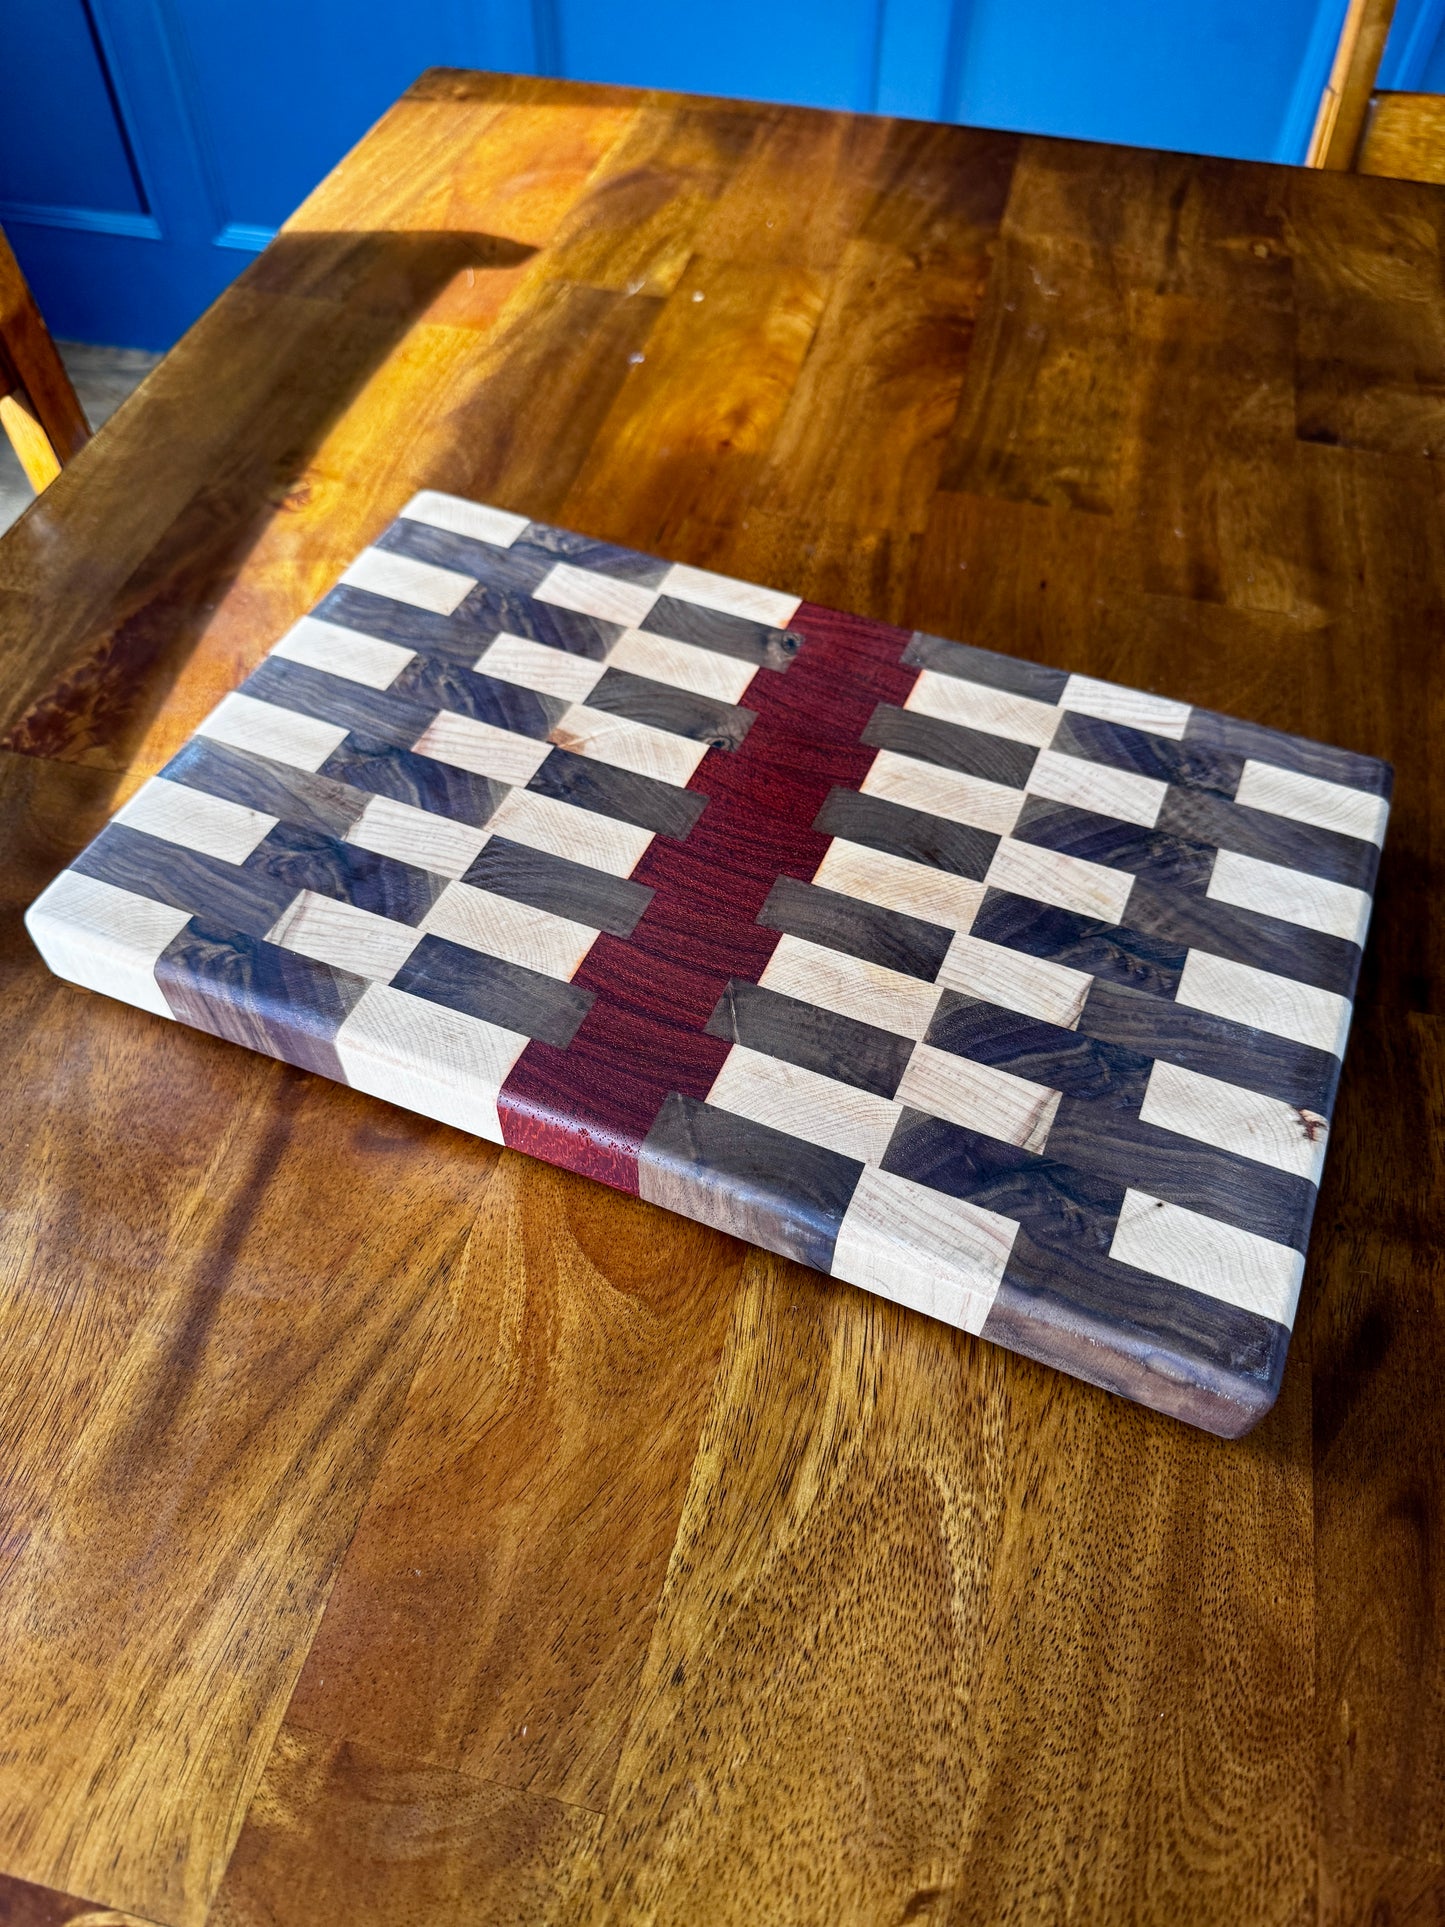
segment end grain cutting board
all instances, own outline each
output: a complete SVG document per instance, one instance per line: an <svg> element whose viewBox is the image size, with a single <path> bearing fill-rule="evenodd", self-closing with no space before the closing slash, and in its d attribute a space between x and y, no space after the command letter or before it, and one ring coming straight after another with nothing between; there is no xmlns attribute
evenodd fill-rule
<svg viewBox="0 0 1445 1927"><path fill-rule="evenodd" d="M1283 1370L1388 809L1388 766L1168 699L861 619L431 492L422 494L31 908L30 934L59 975L607 1182L1212 1430L1237 1435L1270 1407Z"/></svg>

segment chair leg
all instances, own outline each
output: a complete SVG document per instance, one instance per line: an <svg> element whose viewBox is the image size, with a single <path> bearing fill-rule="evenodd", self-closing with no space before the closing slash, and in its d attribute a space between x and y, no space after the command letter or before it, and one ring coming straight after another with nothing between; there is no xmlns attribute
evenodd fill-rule
<svg viewBox="0 0 1445 1927"><path fill-rule="evenodd" d="M0 423L13 447L26 477L37 494L44 490L61 471L60 459L29 403L29 398L22 389L0 396Z"/></svg>
<svg viewBox="0 0 1445 1927"><path fill-rule="evenodd" d="M68 375L8 242L0 231L0 419L33 485L40 490L90 438L89 426Z"/></svg>
<svg viewBox="0 0 1445 1927"><path fill-rule="evenodd" d="M1348 171L1354 167L1370 104L1371 97L1395 9L1396 0L1349 0L1331 74L1322 96L1305 165L1337 171Z"/></svg>

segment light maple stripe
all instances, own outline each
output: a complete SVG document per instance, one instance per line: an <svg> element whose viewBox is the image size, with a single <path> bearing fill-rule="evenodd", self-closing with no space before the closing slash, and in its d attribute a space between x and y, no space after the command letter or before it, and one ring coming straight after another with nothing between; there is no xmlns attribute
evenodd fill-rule
<svg viewBox="0 0 1445 1927"><path fill-rule="evenodd" d="M801 599L782 592L681 564L674 564L663 578L658 593L664 596L681 599L715 611L777 628L784 628L801 605Z"/></svg>
<svg viewBox="0 0 1445 1927"><path fill-rule="evenodd" d="M499 728L480 720L443 710L437 714L413 746L415 752L509 785L524 786L534 777L551 752L551 744Z"/></svg>
<svg viewBox="0 0 1445 1927"><path fill-rule="evenodd" d="M1151 828L1156 825L1168 786L1158 780L1055 751L1041 751L1025 787L1033 795Z"/></svg>
<svg viewBox="0 0 1445 1927"><path fill-rule="evenodd" d="M417 928L380 915L346 901L303 889L267 932L268 942L375 982L390 982L414 949L422 934Z"/></svg>
<svg viewBox="0 0 1445 1927"><path fill-rule="evenodd" d="M1273 973L1197 950L1189 950L1176 993L1176 1002L1342 1056L1352 1010L1347 1000L1337 994Z"/></svg>
<svg viewBox="0 0 1445 1927"><path fill-rule="evenodd" d="M961 933L954 939L938 973L937 984L1067 1029L1077 1026L1093 977L1087 973Z"/></svg>
<svg viewBox="0 0 1445 1927"><path fill-rule="evenodd" d="M922 1038L932 1020L940 997L939 986L788 935L782 936L759 980L763 987L908 1038Z"/></svg>
<svg viewBox="0 0 1445 1927"><path fill-rule="evenodd" d="M388 797L372 796L361 815L347 833L346 842L444 876L459 877L465 874L488 841L490 832Z"/></svg>
<svg viewBox="0 0 1445 1927"><path fill-rule="evenodd" d="M503 632L494 638L473 666L480 673L571 702L585 699L604 672L604 664Z"/></svg>
<svg viewBox="0 0 1445 1927"><path fill-rule="evenodd" d="M387 689L416 655L414 650L309 616L302 619L275 645L272 656L295 662L377 689Z"/></svg>
<svg viewBox="0 0 1445 1927"><path fill-rule="evenodd" d="M1192 712L1190 706L1165 697L1073 673L1069 678L1060 697L1060 707L1176 740L1182 739Z"/></svg>
<svg viewBox="0 0 1445 1927"><path fill-rule="evenodd" d="M1061 719L1062 711L1055 706L927 669L922 670L904 705L906 709L1036 747L1048 747Z"/></svg>
<svg viewBox="0 0 1445 1927"><path fill-rule="evenodd" d="M1112 1259L1284 1325L1292 1326L1305 1261L1298 1251L1134 1189L1127 1190L1109 1253Z"/></svg>
<svg viewBox="0 0 1445 1927"><path fill-rule="evenodd" d="M1372 903L1367 893L1348 885L1222 849L1217 853L1207 892L1209 898L1295 923L1363 945Z"/></svg>
<svg viewBox="0 0 1445 1927"><path fill-rule="evenodd" d="M190 921L190 913L70 870L62 871L25 913L25 927L47 965L58 976L85 989L117 998L164 1018L174 1016L154 975L156 961Z"/></svg>
<svg viewBox="0 0 1445 1927"><path fill-rule="evenodd" d="M987 873L987 885L1111 924L1123 924L1134 881L1133 876L1081 858L1006 838L1000 841Z"/></svg>
<svg viewBox="0 0 1445 1927"><path fill-rule="evenodd" d="M596 928L461 882L453 882L444 890L423 921L424 932L567 982L572 978L598 935Z"/></svg>
<svg viewBox="0 0 1445 1927"><path fill-rule="evenodd" d="M497 1106L500 1089L529 1041L526 1037L385 985L371 984L337 1032L333 1043L349 1086L497 1143L503 1142Z"/></svg>
<svg viewBox="0 0 1445 1927"><path fill-rule="evenodd" d="M486 826L496 835L622 877L629 877L654 839L652 831L516 787L506 794Z"/></svg>
<svg viewBox="0 0 1445 1927"><path fill-rule="evenodd" d="M886 749L880 749L860 786L863 794L874 796L953 822L1005 835L1013 830L1025 800L1023 791L942 767Z"/></svg>
<svg viewBox="0 0 1445 1927"><path fill-rule="evenodd" d="M837 1238L831 1267L833 1276L972 1333L980 1333L996 1296L1019 1228L1017 1223L996 1213L884 1171L866 1167L854 1191Z"/></svg>
<svg viewBox="0 0 1445 1927"><path fill-rule="evenodd" d="M1142 1121L1318 1183L1326 1147L1327 1123L1319 1114L1162 1060L1152 1067L1140 1113Z"/></svg>
<svg viewBox="0 0 1445 1927"><path fill-rule="evenodd" d="M114 821L200 853L238 864L250 855L279 821L278 817L157 776L144 785L115 815Z"/></svg>
<svg viewBox="0 0 1445 1927"><path fill-rule="evenodd" d="M631 629L623 634L608 652L605 666L736 704L740 703L758 671L754 663L659 635Z"/></svg>
<svg viewBox="0 0 1445 1927"><path fill-rule="evenodd" d="M980 1063L919 1043L911 1056L897 1090L898 1100L930 1115L1033 1152L1043 1152L1062 1094L1005 1070Z"/></svg>
<svg viewBox="0 0 1445 1927"><path fill-rule="evenodd" d="M832 841L812 880L819 886L956 930L969 928L983 898L983 883L856 844L840 837Z"/></svg>
<svg viewBox="0 0 1445 1927"><path fill-rule="evenodd" d="M657 598L657 590L565 563L558 563L533 592L535 600L634 628L645 619Z"/></svg>
<svg viewBox="0 0 1445 1927"><path fill-rule="evenodd" d="M1245 763L1234 801L1242 805L1381 845L1388 816L1388 805L1383 797L1251 759Z"/></svg>
<svg viewBox="0 0 1445 1927"><path fill-rule="evenodd" d="M550 732L549 741L561 749L684 788L709 748L708 744L577 703L567 710Z"/></svg>
<svg viewBox="0 0 1445 1927"><path fill-rule="evenodd" d="M734 1044L708 1093L707 1103L863 1162L876 1163L882 1158L902 1111L900 1104L805 1068Z"/></svg>
<svg viewBox="0 0 1445 1927"><path fill-rule="evenodd" d="M401 601L441 615L451 615L477 584L473 577L392 552L373 549L365 551L340 578L342 583L392 600Z"/></svg>
<svg viewBox="0 0 1445 1927"><path fill-rule="evenodd" d="M411 498L401 513L403 518L428 524L444 531L457 534L498 547L510 547L529 525L528 517L430 490L423 490Z"/></svg>
<svg viewBox="0 0 1445 1927"><path fill-rule="evenodd" d="M197 727L196 734L226 745L258 754L277 762L307 771L317 771L348 736L347 726L318 720L236 692L227 695Z"/></svg>

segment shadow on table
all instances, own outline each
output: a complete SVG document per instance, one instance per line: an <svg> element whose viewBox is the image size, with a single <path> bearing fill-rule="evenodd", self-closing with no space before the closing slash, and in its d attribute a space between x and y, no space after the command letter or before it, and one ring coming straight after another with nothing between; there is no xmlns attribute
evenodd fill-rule
<svg viewBox="0 0 1445 1927"><path fill-rule="evenodd" d="M384 232L281 234L241 276L235 290L287 299L264 338L219 323L213 311L188 338L194 397L177 385L158 407L165 362L58 482L28 510L7 538L22 619L7 646L17 652L5 677L2 748L124 770L221 600L275 514L286 506L327 434L414 325L460 273L513 270L537 251L528 245L481 232ZM208 453L170 523L136 536L116 491L145 482L134 452L106 466L108 452L148 399L158 424L152 483L161 501L167 494L166 462L186 464L184 408L192 408ZM93 573L76 566L74 602L53 597L45 560L59 517L74 523L76 491L89 489ZM222 404L204 390L210 374L217 396L240 389L255 400L217 439L209 424ZM129 577L118 576L107 552L107 514L142 555ZM40 593L26 595L32 570Z"/></svg>

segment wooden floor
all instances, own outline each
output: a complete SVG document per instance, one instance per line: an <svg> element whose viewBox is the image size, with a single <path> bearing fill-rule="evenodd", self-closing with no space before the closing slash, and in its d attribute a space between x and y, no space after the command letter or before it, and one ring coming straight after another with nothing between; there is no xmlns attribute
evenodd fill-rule
<svg viewBox="0 0 1445 1927"><path fill-rule="evenodd" d="M400 104L0 545L3 1141L0 1169L0 1921L147 1920L180 1927L494 1922L1438 1922L1445 1919L1445 1264L1441 646L1445 641L1445 322L1440 189L906 123L439 73ZM1201 703L1394 760L1397 798L1295 1345L1279 1406L1251 1437L1226 1445L642 1204L47 977L17 912L421 485L454 491L798 594Z"/></svg>

